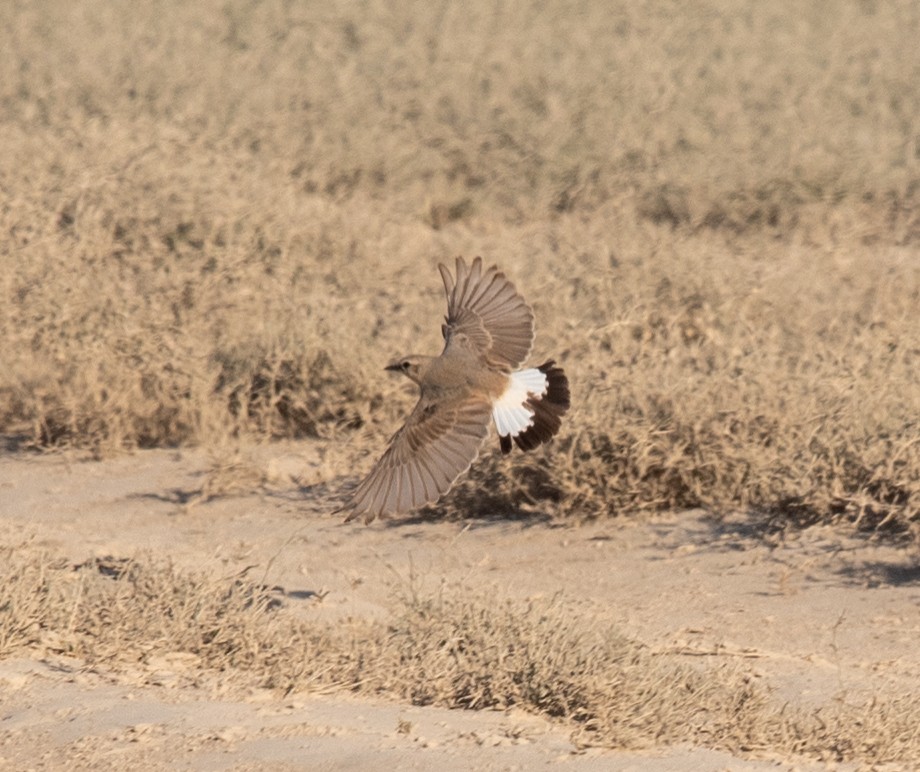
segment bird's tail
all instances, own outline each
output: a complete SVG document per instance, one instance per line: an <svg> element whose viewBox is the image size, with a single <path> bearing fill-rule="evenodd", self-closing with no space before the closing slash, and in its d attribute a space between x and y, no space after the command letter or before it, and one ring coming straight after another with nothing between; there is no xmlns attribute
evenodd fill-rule
<svg viewBox="0 0 920 772"><path fill-rule="evenodd" d="M511 382L505 392L493 405L493 416L500 439L502 453L510 452L513 442L524 451L531 450L548 441L557 433L561 425L561 419L570 406L570 395L567 377L562 369L556 366L552 359L538 367L516 372L511 375Z"/></svg>

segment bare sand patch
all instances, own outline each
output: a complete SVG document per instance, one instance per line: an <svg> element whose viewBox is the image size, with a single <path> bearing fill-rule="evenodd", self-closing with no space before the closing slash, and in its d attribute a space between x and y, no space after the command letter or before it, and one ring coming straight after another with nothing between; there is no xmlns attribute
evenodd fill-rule
<svg viewBox="0 0 920 772"><path fill-rule="evenodd" d="M744 519L715 520L698 511L576 527L549 527L536 523L425 523L406 519L368 528L343 526L307 488L267 486L257 495L215 499L188 509L172 492L199 478L208 461L198 454L155 451L102 462L71 462L58 458L5 458L2 470L7 575L3 658L6 758L16 765L41 746L49 769L70 761L168 766L182 757L206 769L244 763L251 768L308 768L314 757L362 768L371 752L384 751L401 764L495 767L507 764L646 765L689 769L752 768L779 760L805 768L820 761L905 764L916 750L913 692L920 667L915 648L915 563L903 550L821 525L768 544ZM491 709L476 711L410 708L410 704ZM285 729L264 716L286 714ZM59 733L54 716L73 734Z"/></svg>

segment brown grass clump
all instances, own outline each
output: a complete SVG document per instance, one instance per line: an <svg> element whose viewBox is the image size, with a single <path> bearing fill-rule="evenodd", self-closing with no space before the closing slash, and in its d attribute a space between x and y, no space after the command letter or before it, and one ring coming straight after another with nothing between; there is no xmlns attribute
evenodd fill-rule
<svg viewBox="0 0 920 772"><path fill-rule="evenodd" d="M862 262L833 255L815 256L811 273L802 274L797 248L764 243L764 253L734 257L732 244L715 245L704 259L696 236L688 236L683 254L662 256L652 267L638 259L612 265L590 240L581 256L583 273L569 293L542 301L551 318L564 319L564 309L589 297L578 328L557 337L573 384L573 412L560 437L547 452L504 460L489 452L446 508L465 512L513 512L522 507L583 519L622 512L705 506L713 511L750 507L789 522L808 524L824 518L846 518L862 529L912 533L920 510L920 449L916 442L920 390L912 377L920 341L912 310L920 295L920 271L897 249L877 256L875 266L883 279L865 279Z"/></svg>
<svg viewBox="0 0 920 772"><path fill-rule="evenodd" d="M915 717L920 705L914 696L892 701L880 697L865 705L835 704L807 713L792 706L778 707L757 680L733 666L694 667L670 655L655 655L560 598L523 604L452 593L422 598L410 592L396 600L397 610L387 623L354 621L343 625L298 621L284 613L275 594L243 577L227 580L183 573L145 558L91 560L78 566L12 548L5 553L0 576L5 592L0 611L0 658L25 649L49 651L78 658L88 668L108 673L148 668L151 679L163 658L180 657L194 666L185 673L192 685L219 671L227 678L244 678L282 691L340 689L410 700L415 704L472 709L518 707L565 722L581 743L631 748L674 743L689 743L739 752L797 753L829 760L900 761L915 758L920 746Z"/></svg>
<svg viewBox="0 0 920 772"><path fill-rule="evenodd" d="M340 470L350 474L364 463L357 451L376 452L411 404L379 370L395 352L438 349L437 322L444 309L434 264L459 253L499 262L537 307L539 355L553 354L571 374L574 408L551 454L477 466L472 481L495 494L477 502L462 492L440 509L455 516L490 508L516 512L525 503L572 519L675 506L748 507L800 523L844 517L863 528L915 534L920 496L917 433L920 276L914 254L920 234L916 9L912 3L845 2L831 14L794 3L611 4L592 0L571 3L467 4L462 11L420 3L360 7L207 2L128 9L92 0L49 0L39 5L8 4L0 11L1 143L0 282L0 430L42 447L78 446L103 454L126 448L194 444L217 447L290 436L350 442Z"/></svg>

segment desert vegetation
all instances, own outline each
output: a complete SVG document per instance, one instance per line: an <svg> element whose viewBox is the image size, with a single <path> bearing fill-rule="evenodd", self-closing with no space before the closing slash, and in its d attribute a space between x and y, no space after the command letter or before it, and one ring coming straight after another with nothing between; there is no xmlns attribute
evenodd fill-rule
<svg viewBox="0 0 920 772"><path fill-rule="evenodd" d="M455 254L481 253L511 274L537 308L537 353L557 356L572 375L576 409L550 455L504 463L488 456L473 481L490 480L496 495L477 507L510 511L534 503L562 517L585 518L675 506L746 507L800 522L843 517L866 528L913 535L918 505L918 359L917 171L920 160L913 5L847 2L833 14L793 4L610 5L590 2L488 6L337 4L334 10L277 3L154 4L143 8L49 1L5 6L0 177L3 186L0 428L38 447L76 446L100 455L134 447L243 443L298 436L344 441L341 470L369 461L357 454L377 447L412 401L379 372L392 353L411 347L435 352L442 301L434 264Z"/></svg>
<svg viewBox="0 0 920 772"><path fill-rule="evenodd" d="M442 588L436 595L421 594L410 583L394 600L395 614L388 623L354 620L346 626L299 621L278 611L281 602L272 590L243 575L231 581L183 572L148 555L133 559L93 559L77 566L21 546L6 550L1 574L6 598L0 609L0 658L28 649L77 659L87 671L139 674L154 684L165 661L186 663L185 687L208 685L218 673L224 691L249 684L289 693L337 690L399 698L416 704L471 709L519 707L567 724L579 744L638 749L662 744L691 743L748 754L783 753L825 760L878 763L914 760L920 741L916 724L917 698L875 699L861 705L842 700L817 710L780 704L765 686L735 664L699 666L672 654L651 651L619 634L586 609L562 597L527 603L498 602L467 587Z"/></svg>
<svg viewBox="0 0 920 772"><path fill-rule="evenodd" d="M564 518L587 518L669 507L749 508L798 523L842 517L862 527L913 535L918 509L917 362L920 355L917 178L920 149L916 84L920 61L911 37L917 11L910 3L845 2L834 14L793 4L610 5L592 2L455 6L346 3L327 9L280 3L158 3L142 8L49 1L5 6L2 54L2 274L0 428L38 447L76 446L100 454L138 447L260 442L279 437L337 439L342 472L366 462L412 401L379 372L392 353L412 347L435 352L442 299L434 264L455 254L481 253L512 275L537 308L537 355L556 355L571 374L576 408L550 455L504 462L488 456L472 481L489 480L495 495L477 505L462 489L441 508L444 513L536 505Z"/></svg>
<svg viewBox="0 0 920 772"><path fill-rule="evenodd" d="M321 445L329 509L369 465L412 404L413 395L381 369L396 353L437 353L444 298L435 264L460 254L500 265L534 306L537 320L536 362L553 356L569 373L574 403L560 436L543 452L503 458L489 446L471 472L425 518L542 516L566 523L674 509L748 512L775 528L832 522L915 545L920 537L920 91L919 10L915 3L848 0L828 6L790 2L607 3L594 0L450 3L163 1L141 4L13 0L0 6L0 428L8 450L67 450L96 459L144 448L198 447L214 455L214 470L201 495L258 487L261 476L244 470L248 450L286 438ZM395 598L389 622L353 620L341 629L292 619L259 582L186 574L149 556L77 565L20 545L1 561L0 658L26 651L55 652L113 672L163 651L186 653L201 667L283 691L340 689L463 708L523 707L568 723L581 743L636 747L679 742L870 763L917 759L916 699L905 697L807 711L781 705L744 670L693 665L651 652L560 600L505 606L471 592Z"/></svg>

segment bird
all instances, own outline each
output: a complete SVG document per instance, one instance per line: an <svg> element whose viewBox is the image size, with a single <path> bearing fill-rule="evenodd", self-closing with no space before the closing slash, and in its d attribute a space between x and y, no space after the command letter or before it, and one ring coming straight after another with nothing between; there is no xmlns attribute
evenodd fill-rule
<svg viewBox="0 0 920 772"><path fill-rule="evenodd" d="M399 430L390 439L387 449L339 511L349 511L345 523L363 516L365 523L435 503L475 461L493 422L496 429L502 454L510 453L513 443L524 452L533 449L555 437L570 406L569 382L564 371L551 359L534 368L519 369L531 352L534 336L534 313L512 283L495 265L484 269L482 258L477 256L470 265L457 256L454 277L444 264L438 264L447 297L447 314L441 328L445 344L440 356L407 355L390 362L384 369L402 374L419 385L419 400Z"/></svg>

